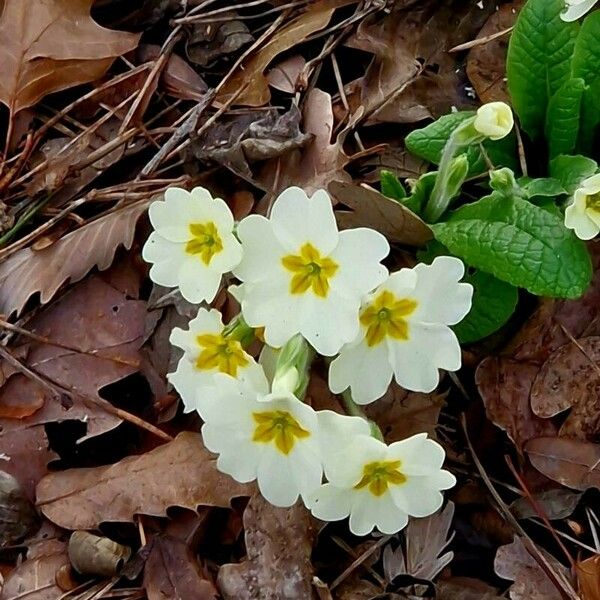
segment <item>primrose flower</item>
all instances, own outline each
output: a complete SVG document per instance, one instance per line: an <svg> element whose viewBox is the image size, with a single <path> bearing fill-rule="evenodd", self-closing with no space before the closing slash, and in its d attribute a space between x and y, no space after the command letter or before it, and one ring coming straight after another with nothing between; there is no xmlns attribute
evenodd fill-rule
<svg viewBox="0 0 600 600"><path fill-rule="evenodd" d="M492 140L498 140L507 136L511 131L514 125L514 117L511 109L505 102L491 102L481 106L477 111L474 123L475 129L481 134Z"/></svg>
<svg viewBox="0 0 600 600"><path fill-rule="evenodd" d="M323 190L319 190L310 198L297 186L285 190L274 203L269 220L256 214L249 216L240 222L238 232L244 252L243 260L233 272L242 282L235 295L240 299L245 320L252 327L264 327L264 339L270 346L281 347L293 336L299 332L321 355L332 356L347 342L351 341L358 333L358 313L362 297L385 280L387 269L379 263L389 252L389 244L380 233L366 228L338 231L329 195Z"/></svg>
<svg viewBox="0 0 600 600"><path fill-rule="evenodd" d="M561 20L569 22L575 21L588 12L593 8L597 1L598 0L565 0L565 11L561 15Z"/></svg>
<svg viewBox="0 0 600 600"><path fill-rule="evenodd" d="M293 505L300 495L306 495L321 484L322 474L317 416L314 410L290 393L257 394L255 390L245 383L225 375L215 375L216 386L211 400L204 406L202 434L206 448L219 455L216 468L241 482L257 481L260 492L268 501L276 506L284 507Z"/></svg>
<svg viewBox="0 0 600 600"><path fill-rule="evenodd" d="M368 535L375 527L385 535L396 533L406 526L409 516L425 517L439 509L444 499L440 491L453 487L456 482L455 477L447 471L441 469L445 456L443 448L424 433L389 445L372 437L361 435L354 437L343 452L332 458L326 472L328 482L306 497L305 501L314 516L325 521L335 521L350 517L350 530L356 535Z"/></svg>
<svg viewBox="0 0 600 600"><path fill-rule="evenodd" d="M254 389L266 393L268 389L268 383L261 367L243 349L241 344L236 338L223 336L224 328L220 314L216 309L208 310L201 308L195 318L189 322L189 329L174 328L170 337L170 343L184 350L184 354L180 360L176 371L167 377L181 396L185 412L196 410L203 416L202 408L207 398L213 393L215 373L223 373L246 382Z"/></svg>
<svg viewBox="0 0 600 600"><path fill-rule="evenodd" d="M565 211L565 217L564 222L566 227L573 230L578 237L583 240L589 240L596 236L600 231L600 174L596 174L582 181L579 188L575 192L572 201Z"/></svg>
<svg viewBox="0 0 600 600"><path fill-rule="evenodd" d="M241 246L233 234L234 219L226 203L221 199L212 197L208 190L198 187L189 192L179 188L170 188L165 192L164 201L155 201L150 205L149 215L154 231L149 237L143 249L143 259L153 264L150 270L150 277L155 283L168 287L179 287L183 297L191 303L211 302L216 295L223 275L237 265L241 259Z"/></svg>
<svg viewBox="0 0 600 600"><path fill-rule="evenodd" d="M342 348L339 356L331 363L329 373L329 387L335 393L340 393L349 387L354 401L359 404L367 404L383 396L394 376L398 384L409 391L432 392L439 382L439 369L457 371L461 364L460 344L449 326L460 322L470 310L473 289L471 285L458 282L464 274L464 265L459 259L452 257L437 257L431 265L420 264L411 269L403 269L391 275L386 282L371 294L364 303L360 313L361 330L356 340Z"/></svg>

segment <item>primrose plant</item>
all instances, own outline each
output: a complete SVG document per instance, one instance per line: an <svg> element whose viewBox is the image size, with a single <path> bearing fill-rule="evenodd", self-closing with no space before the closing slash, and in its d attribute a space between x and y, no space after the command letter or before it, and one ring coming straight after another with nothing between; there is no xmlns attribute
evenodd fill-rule
<svg viewBox="0 0 600 600"><path fill-rule="evenodd" d="M154 230L143 248L143 257L152 264L149 275L159 285L175 287L192 303L211 303L224 281L241 306L241 313L225 324L219 311L202 305L186 329L174 328L169 341L184 352L175 371L167 376L181 396L186 411L197 411L204 422L201 432L207 448L218 455L217 468L240 482L256 481L261 494L275 506L291 506L300 499L319 518L332 521L350 517L350 529L362 536L376 528L385 534L402 530L410 516L422 517L435 512L443 503L442 491L454 486L454 476L442 469L445 456L441 445L422 434L387 445L376 425L365 418L359 406L383 397L393 378L408 390L431 392L439 384L439 369L458 370L461 363L460 345L451 327L463 320L471 307L472 285L462 282L464 267L460 258L445 256L390 274L382 262L391 250L385 236L367 227L339 231L329 195L321 189L310 197L300 188L290 187L275 200L268 218L252 214L236 224L226 203L200 187L189 192L175 187L150 206L149 216ZM317 354L327 358L330 388L341 395L348 414L313 409L305 400L312 362ZM263 346L258 359L249 350L258 344Z"/></svg>
<svg viewBox="0 0 600 600"><path fill-rule="evenodd" d="M390 172L381 172L382 192L419 216L431 227L435 240L417 254L427 264L440 255L459 257L469 267L464 280L474 287L472 308L466 317L452 328L462 344L483 339L501 328L516 310L520 289L539 296L576 299L586 292L593 274L588 242L600 232L600 176L598 168L600 105L600 11L591 11L597 3L593 0L528 0L519 14L510 39L507 58L507 88L521 134L518 145L510 106L502 101L491 102L474 111L455 111L406 136L405 145L410 152L438 167L405 185Z"/></svg>

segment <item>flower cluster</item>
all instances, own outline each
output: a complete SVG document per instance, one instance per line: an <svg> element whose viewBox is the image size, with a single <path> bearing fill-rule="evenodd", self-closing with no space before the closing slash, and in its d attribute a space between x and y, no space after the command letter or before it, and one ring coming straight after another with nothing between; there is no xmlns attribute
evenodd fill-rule
<svg viewBox="0 0 600 600"><path fill-rule="evenodd" d="M184 351L177 368L168 378L180 394L186 411L196 410L203 420L202 435L207 448L218 455L217 468L241 482L256 481L263 496L276 506L291 506L300 497L316 516L330 521L349 517L352 532L363 535L375 528L389 534L404 527L409 516L423 516L437 510L442 502L441 491L454 485L454 477L442 468L444 449L423 434L386 446L374 425L361 416L345 416L329 411L316 411L303 401L313 354L330 357L329 386L355 408L383 397L393 378L407 390L430 392L439 384L439 371L460 369L460 346L450 326L459 322L471 308L472 286L459 282L464 274L463 262L451 256L437 257L431 265L420 264L390 274L382 263L391 249L383 235L367 227L339 231L329 196L323 189L309 197L298 187L290 187L275 200L268 218L251 214L236 225L227 204L200 187L190 191L171 189L149 209L154 230L144 248L143 257L153 264L149 274L155 283L178 288L187 300L196 303L213 301L227 273L241 282L228 288L241 305L241 314L225 326L219 312L202 307L186 329L174 328L169 341ZM257 336L264 344L259 362L246 349Z"/></svg>

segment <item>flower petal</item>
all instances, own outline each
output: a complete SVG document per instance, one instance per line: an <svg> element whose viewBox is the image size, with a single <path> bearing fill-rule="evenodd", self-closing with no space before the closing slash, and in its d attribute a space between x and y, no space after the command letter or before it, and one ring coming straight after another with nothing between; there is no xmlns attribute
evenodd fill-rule
<svg viewBox="0 0 600 600"><path fill-rule="evenodd" d="M270 278L274 274L281 276L285 273L280 259L287 253L274 235L271 223L265 218L259 215L250 215L239 223L237 233L243 248L243 256L241 261L234 270L235 276L241 280L255 282Z"/></svg>
<svg viewBox="0 0 600 600"><path fill-rule="evenodd" d="M191 303L209 302L213 301L219 289L222 277L220 273L216 273L205 266L201 261L194 257L189 257L184 261L179 270L178 278L179 282L179 288L183 297Z"/></svg>
<svg viewBox="0 0 600 600"><path fill-rule="evenodd" d="M153 282L166 287L174 287L178 285L179 279L179 270L186 256L183 244L177 244L167 240L154 231L149 237L143 248L142 255L145 261L153 264L150 270L150 277Z"/></svg>
<svg viewBox="0 0 600 600"><path fill-rule="evenodd" d="M257 471L257 476L258 486L261 493L271 504L280 507L288 507L293 505L297 500L300 494L300 490L297 484L293 479L290 472L290 461L289 457L271 447L267 447L261 458Z"/></svg>
<svg viewBox="0 0 600 600"><path fill-rule="evenodd" d="M343 347L338 357L330 364L329 373L329 387L335 393L341 393L350 386L353 400L358 404L367 404L382 397L386 392L392 379L393 371L390 361L387 344L383 343L370 347L363 340L357 344L351 344Z"/></svg>
<svg viewBox="0 0 600 600"><path fill-rule="evenodd" d="M473 292L473 288L470 284L458 283L464 274L464 264L460 259L446 256L441 256L436 258L431 265L419 264L413 269L417 274L417 280L414 295L419 304L413 316L414 319L432 323L439 323L452 326L462 320L470 310Z"/></svg>
<svg viewBox="0 0 600 600"><path fill-rule="evenodd" d="M339 521L349 516L351 507L352 495L347 489L336 487L329 483L321 486L317 489L303 498L307 507L311 510L312 514L317 518L326 521Z"/></svg>
<svg viewBox="0 0 600 600"><path fill-rule="evenodd" d="M431 515L439 509L443 503L443 495L438 491L428 486L427 482L424 478L414 477L409 477L404 485L395 485L389 487L390 493L394 503L411 516L416 517L423 517Z"/></svg>
<svg viewBox="0 0 600 600"><path fill-rule="evenodd" d="M363 476L363 471L364 465L368 463L385 459L387 451L387 446L382 442L368 435L357 435L350 439L343 452L338 452L328 457L328 471L327 475L329 480L333 485L344 488L351 488L357 484Z"/></svg>
<svg viewBox="0 0 600 600"><path fill-rule="evenodd" d="M281 244L290 252L297 252L299 248L308 241L323 254L327 255L337 246L339 234L330 198L325 190L317 190L310 199L300 187L289 187L280 194L273 204L270 217L274 233Z"/></svg>
<svg viewBox="0 0 600 600"><path fill-rule="evenodd" d="M219 252L213 255L208 266L209 269L220 274L226 273L233 270L241 261L243 253L242 247L233 234L220 232L223 245L223 249Z"/></svg>

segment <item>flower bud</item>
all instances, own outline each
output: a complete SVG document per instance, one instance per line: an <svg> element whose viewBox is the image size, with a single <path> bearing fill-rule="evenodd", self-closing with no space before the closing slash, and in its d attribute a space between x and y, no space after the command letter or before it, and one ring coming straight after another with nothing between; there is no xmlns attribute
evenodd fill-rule
<svg viewBox="0 0 600 600"><path fill-rule="evenodd" d="M492 140L498 140L507 136L513 128L514 122L513 114L511 109L505 102L492 102L483 105L478 109L474 124L475 129L481 134Z"/></svg>

